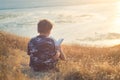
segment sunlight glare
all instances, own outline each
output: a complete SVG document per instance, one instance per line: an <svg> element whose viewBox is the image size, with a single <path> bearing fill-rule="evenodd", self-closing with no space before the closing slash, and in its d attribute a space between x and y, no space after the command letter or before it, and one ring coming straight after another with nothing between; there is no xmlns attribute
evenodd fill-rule
<svg viewBox="0 0 120 80"><path fill-rule="evenodd" d="M116 3L116 11L115 22L114 23L117 28L120 28L120 1Z"/></svg>

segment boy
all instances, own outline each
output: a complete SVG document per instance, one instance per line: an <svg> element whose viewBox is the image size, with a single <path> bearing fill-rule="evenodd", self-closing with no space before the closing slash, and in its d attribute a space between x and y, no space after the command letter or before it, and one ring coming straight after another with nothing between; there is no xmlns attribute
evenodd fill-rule
<svg viewBox="0 0 120 80"><path fill-rule="evenodd" d="M53 26L48 20L41 20L38 24L38 31L39 35L34 38L32 38L28 44L28 55L30 55L30 64L29 64L31 68L35 71L44 71L52 69L54 69L57 62L59 58L63 60L66 60L65 55L63 54L61 49L60 46L57 46L56 48L54 40L51 38L49 38L50 33Z"/></svg>

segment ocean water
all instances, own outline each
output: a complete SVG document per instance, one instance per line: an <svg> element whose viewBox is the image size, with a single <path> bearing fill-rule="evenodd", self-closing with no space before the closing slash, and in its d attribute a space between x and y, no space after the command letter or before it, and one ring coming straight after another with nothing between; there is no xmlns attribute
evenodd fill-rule
<svg viewBox="0 0 120 80"><path fill-rule="evenodd" d="M118 44L120 44L120 23L119 25L120 19L120 3L119 1L106 3L106 2L99 3L93 2L95 3L89 3L84 1L84 0L81 2L78 0L75 1L77 2L70 1L54 0L55 1L45 0L47 1L41 0L34 0L36 1L30 0L23 0L19 1L15 0L8 1L10 0L5 0L0 3L0 30L10 32L17 35L31 38L37 35L38 35L37 30L37 24L39 20L43 19L47 19L51 21L53 23L54 27L52 31L50 36L53 36L55 39L64 38L64 42L62 43L69 44L74 44L87 45L106 46L112 46ZM79 3L78 5L77 1L79 1Z"/></svg>

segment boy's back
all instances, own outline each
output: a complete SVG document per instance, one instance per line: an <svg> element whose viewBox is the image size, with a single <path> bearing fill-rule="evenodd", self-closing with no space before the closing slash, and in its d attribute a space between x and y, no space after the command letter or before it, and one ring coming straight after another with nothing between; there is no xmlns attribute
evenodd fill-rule
<svg viewBox="0 0 120 80"><path fill-rule="evenodd" d="M53 68L55 66L56 62L54 59L51 58L56 54L57 50L56 52L54 41L50 38L47 37L43 35L40 35L36 37L31 39L28 45L28 55L30 55L30 66L36 71L43 70L43 69L47 70Z"/></svg>

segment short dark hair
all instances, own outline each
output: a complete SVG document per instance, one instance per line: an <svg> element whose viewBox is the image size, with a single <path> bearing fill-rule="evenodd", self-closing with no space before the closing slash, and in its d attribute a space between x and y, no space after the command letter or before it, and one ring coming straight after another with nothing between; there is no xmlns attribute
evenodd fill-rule
<svg viewBox="0 0 120 80"><path fill-rule="evenodd" d="M41 20L38 22L38 33L45 33L49 32L52 28L53 26L51 22L45 19Z"/></svg>

